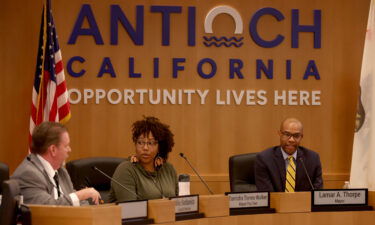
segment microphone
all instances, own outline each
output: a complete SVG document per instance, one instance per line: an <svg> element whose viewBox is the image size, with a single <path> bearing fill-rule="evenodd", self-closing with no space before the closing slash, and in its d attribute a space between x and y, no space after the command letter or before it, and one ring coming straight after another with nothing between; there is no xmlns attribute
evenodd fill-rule
<svg viewBox="0 0 375 225"><path fill-rule="evenodd" d="M85 175L84 179L86 186L84 187L91 187L92 186L90 181L88 177L86 176Z"/></svg>
<svg viewBox="0 0 375 225"><path fill-rule="evenodd" d="M214 194L213 193L206 182L203 179L191 164L187 158L183 153L179 153L180 156L184 159L199 178L201 182L205 185L206 189L208 190L210 194Z"/></svg>
<svg viewBox="0 0 375 225"><path fill-rule="evenodd" d="M140 199L142 199L142 197L141 197L133 191L126 187L116 180L111 177L101 170L96 167L97 166L92 166L91 169L92 169L99 172L100 173L106 177L120 186L124 189L129 192L135 196Z"/></svg>
<svg viewBox="0 0 375 225"><path fill-rule="evenodd" d="M311 179L308 173L302 158L299 158L303 166L304 170L305 173L307 177L312 190L316 190L315 189L311 181Z"/></svg>

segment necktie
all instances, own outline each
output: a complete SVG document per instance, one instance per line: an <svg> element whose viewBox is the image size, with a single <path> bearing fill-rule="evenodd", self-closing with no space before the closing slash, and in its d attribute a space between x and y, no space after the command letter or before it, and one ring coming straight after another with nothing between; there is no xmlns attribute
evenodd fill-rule
<svg viewBox="0 0 375 225"><path fill-rule="evenodd" d="M60 196L60 190L58 178L58 173L56 172L53 178L55 182L58 195L59 198Z"/></svg>
<svg viewBox="0 0 375 225"><path fill-rule="evenodd" d="M288 159L287 159L289 162L286 172L286 179L285 192L295 192L295 182L296 172L296 168L293 156L288 156Z"/></svg>

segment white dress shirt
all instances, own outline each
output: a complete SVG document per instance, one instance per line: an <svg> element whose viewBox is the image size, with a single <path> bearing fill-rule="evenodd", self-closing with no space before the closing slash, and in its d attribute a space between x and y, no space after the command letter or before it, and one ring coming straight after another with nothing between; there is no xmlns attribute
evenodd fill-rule
<svg viewBox="0 0 375 225"><path fill-rule="evenodd" d="M282 147L279 148L281 148L281 152L283 156L285 163L285 167L287 170L289 163L289 159L288 161L289 154L288 154L284 151ZM297 154L298 148L292 155L293 156L295 163L297 160Z"/></svg>
<svg viewBox="0 0 375 225"><path fill-rule="evenodd" d="M58 200L58 194L57 185L55 182L54 178L53 178L57 172L57 170L54 170L49 162L46 160L41 156L37 154L37 156L40 161L50 180L54 185L54 199ZM80 202L76 194L77 193L70 193L69 196L71 199L74 207L75 206L80 206ZM62 191L61 186L60 185L59 190L62 195L66 194Z"/></svg>

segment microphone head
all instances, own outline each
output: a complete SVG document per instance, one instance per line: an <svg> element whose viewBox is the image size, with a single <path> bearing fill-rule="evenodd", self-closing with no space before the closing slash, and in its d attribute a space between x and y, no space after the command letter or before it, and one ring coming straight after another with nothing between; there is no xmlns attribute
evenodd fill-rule
<svg viewBox="0 0 375 225"><path fill-rule="evenodd" d="M96 166L92 166L91 169L96 171L97 170Z"/></svg>
<svg viewBox="0 0 375 225"><path fill-rule="evenodd" d="M179 153L179 155L183 158L184 158L184 154L183 153Z"/></svg>

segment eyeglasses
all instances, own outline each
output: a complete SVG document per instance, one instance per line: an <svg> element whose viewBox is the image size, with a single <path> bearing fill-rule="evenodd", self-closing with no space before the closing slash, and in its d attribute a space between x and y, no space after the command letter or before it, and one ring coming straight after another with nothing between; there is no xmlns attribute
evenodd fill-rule
<svg viewBox="0 0 375 225"><path fill-rule="evenodd" d="M150 141L138 140L136 142L137 146L142 147L144 147L147 143L147 146L151 147L155 147L158 143L158 141L154 140Z"/></svg>
<svg viewBox="0 0 375 225"><path fill-rule="evenodd" d="M289 139L292 137L296 140L300 139L302 136L302 134L300 133L295 133L293 134L286 131L280 131L283 137Z"/></svg>

